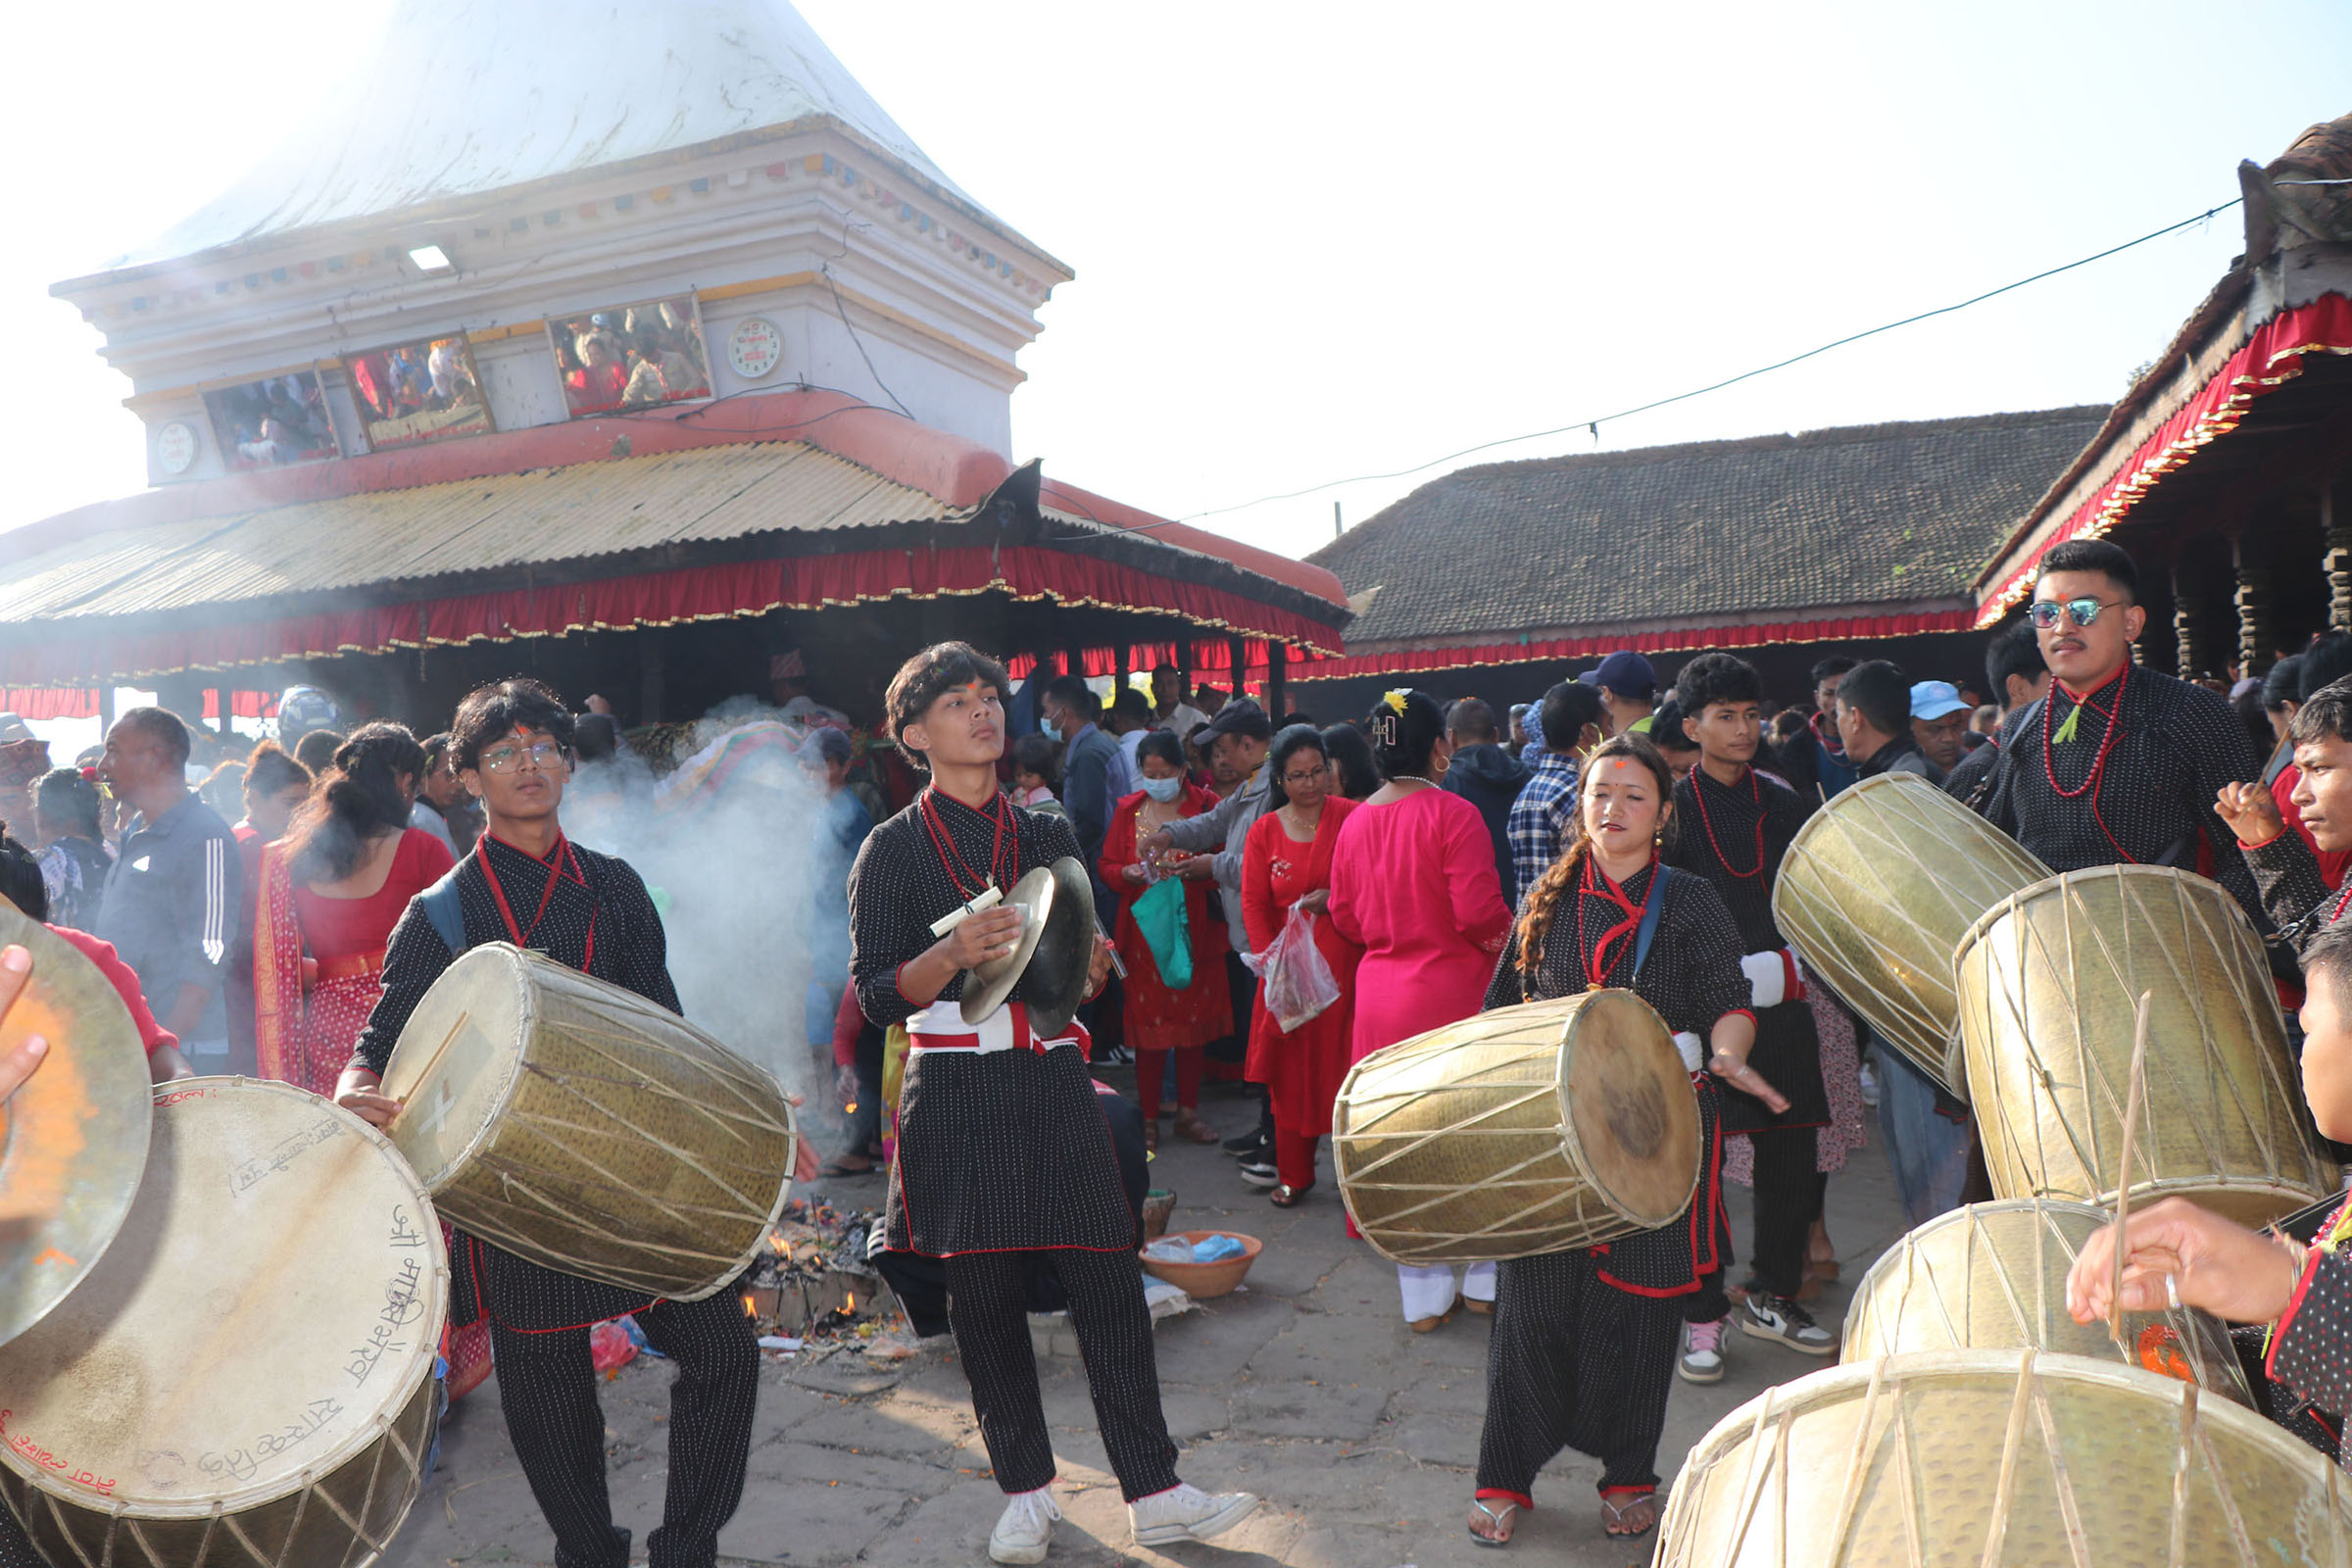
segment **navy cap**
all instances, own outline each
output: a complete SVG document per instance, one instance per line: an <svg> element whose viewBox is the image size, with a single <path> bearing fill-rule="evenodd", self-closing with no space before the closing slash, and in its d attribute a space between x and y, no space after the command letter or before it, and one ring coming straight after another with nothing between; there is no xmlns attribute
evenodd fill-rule
<svg viewBox="0 0 2352 1568"><path fill-rule="evenodd" d="M1580 684L1602 687L1626 696L1653 695L1658 685L1654 668L1645 657L1634 651L1619 651L1608 655L1595 669L1580 673L1577 678Z"/></svg>

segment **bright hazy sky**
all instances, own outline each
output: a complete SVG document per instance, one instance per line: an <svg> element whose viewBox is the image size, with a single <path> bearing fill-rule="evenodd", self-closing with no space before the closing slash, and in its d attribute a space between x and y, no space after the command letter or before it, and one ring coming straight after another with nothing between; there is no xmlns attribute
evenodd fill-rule
<svg viewBox="0 0 2352 1568"><path fill-rule="evenodd" d="M2274 158L2305 124L2352 110L2352 6L2294 0L2224 8L2154 0L2128 3L1520 5L1206 4L1178 9L1042 0L1023 6L808 0L802 11L849 68L953 179L1079 273L1048 306L1013 407L1017 455L1123 501L1181 515L1350 474L1405 467L1478 441L1572 422L1685 389L2099 250L2231 199L2237 160ZM19 145L0 292L17 346L0 396L19 453L0 526L141 485L140 436L90 329L45 288L169 226L303 117L380 24L386 0L343 0L260 20L247 7L133 0L91 14L47 5L11 16ZM1605 448L2114 399L2240 248L2234 210L2198 228L1995 302L1687 405L1602 427ZM1297 555L1328 539L1335 496L1352 524L1419 480L1374 482L1208 519L1209 526ZM1581 430L1472 461L1592 450Z"/></svg>

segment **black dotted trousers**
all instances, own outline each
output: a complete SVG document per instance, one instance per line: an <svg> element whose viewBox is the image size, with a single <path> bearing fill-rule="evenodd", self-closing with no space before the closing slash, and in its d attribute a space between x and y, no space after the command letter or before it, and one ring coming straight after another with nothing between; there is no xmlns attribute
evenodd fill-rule
<svg viewBox="0 0 2352 1568"><path fill-rule="evenodd" d="M1107 1455L1128 1502L1176 1486L1175 1452L1162 1413L1151 1316L1143 1298L1140 1266L1133 1251L1046 1250L964 1253L945 1258L951 1320L973 1397L974 1408L1000 1488L1010 1495L1051 1485L1056 1471L1041 1398L1026 1308L1028 1272L1033 1262L1046 1261L1059 1276L1087 1370L1090 1392Z"/></svg>
<svg viewBox="0 0 2352 1568"><path fill-rule="evenodd" d="M735 1292L723 1291L699 1302L662 1301L635 1315L650 1344L673 1361L668 1446L668 1476L662 1523L646 1541L652 1568L712 1568L718 1534L740 1503L759 1380L759 1353L754 1333ZM518 1333L493 1321L492 1340L501 1403L517 1458L555 1537L557 1568L626 1568L630 1537L612 1525L606 1475L605 1431L587 1327L544 1333Z"/></svg>

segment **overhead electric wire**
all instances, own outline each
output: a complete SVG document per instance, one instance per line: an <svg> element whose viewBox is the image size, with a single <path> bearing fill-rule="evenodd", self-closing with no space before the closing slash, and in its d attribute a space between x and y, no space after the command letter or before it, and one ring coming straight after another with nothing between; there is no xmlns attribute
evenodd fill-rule
<svg viewBox="0 0 2352 1568"><path fill-rule="evenodd" d="M1487 441L1401 469L1337 478L1300 489L1194 513L1183 517L1113 530L1124 534L1220 515L1277 502L1299 499L1349 484L1402 478L1493 449L1585 429L1596 435L1600 425L1696 398L1794 366L1843 346L1975 306L2026 286L2095 263L2206 221L2239 204L2242 199L2235 197L2196 215L2063 265L2056 266L1957 302L1918 313L1836 339L1788 358L1686 391L1593 417L1572 420L1547 429ZM1069 541L1099 536L1081 534L1065 536Z"/></svg>

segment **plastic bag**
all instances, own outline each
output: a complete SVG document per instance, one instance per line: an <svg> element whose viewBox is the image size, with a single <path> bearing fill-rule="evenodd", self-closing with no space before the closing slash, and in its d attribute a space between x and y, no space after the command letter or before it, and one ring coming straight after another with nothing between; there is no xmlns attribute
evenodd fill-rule
<svg viewBox="0 0 2352 1568"><path fill-rule="evenodd" d="M1164 986L1172 991L1188 989L1195 975L1189 930L1189 911L1184 882L1171 878L1155 882L1133 902L1129 910L1144 938Z"/></svg>
<svg viewBox="0 0 2352 1568"><path fill-rule="evenodd" d="M1259 1000L1284 1033L1292 1032L1338 1002L1342 993L1314 939L1314 914L1295 905L1276 938L1263 953L1243 956L1245 961L1260 978Z"/></svg>

